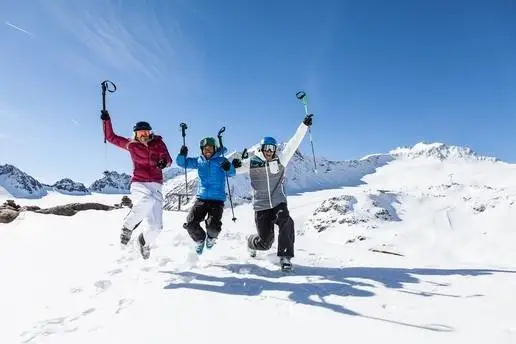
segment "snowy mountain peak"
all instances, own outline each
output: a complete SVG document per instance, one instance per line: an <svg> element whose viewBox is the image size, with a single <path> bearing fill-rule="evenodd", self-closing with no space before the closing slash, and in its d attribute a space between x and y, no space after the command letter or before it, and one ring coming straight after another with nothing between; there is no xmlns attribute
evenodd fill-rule
<svg viewBox="0 0 516 344"><path fill-rule="evenodd" d="M128 193L129 191L131 180L131 176L125 173L119 173L115 171L104 171L104 177L95 181L89 188L92 191L100 193L116 194L123 193Z"/></svg>
<svg viewBox="0 0 516 344"><path fill-rule="evenodd" d="M442 160L448 159L473 160L480 160L499 161L495 158L481 155L478 154L468 147L451 145L438 142L430 143L420 142L411 147L399 147L389 152L389 154L395 158L403 158L407 159L422 158L428 158Z"/></svg>
<svg viewBox="0 0 516 344"><path fill-rule="evenodd" d="M47 190L41 183L31 176L23 172L13 165L7 164L3 165L0 165L0 186L13 196L20 198L39 198L47 194Z"/></svg>
<svg viewBox="0 0 516 344"><path fill-rule="evenodd" d="M82 183L76 182L68 178L65 178L60 180L53 185L53 189L59 192L67 194L84 195L89 194L90 192Z"/></svg>

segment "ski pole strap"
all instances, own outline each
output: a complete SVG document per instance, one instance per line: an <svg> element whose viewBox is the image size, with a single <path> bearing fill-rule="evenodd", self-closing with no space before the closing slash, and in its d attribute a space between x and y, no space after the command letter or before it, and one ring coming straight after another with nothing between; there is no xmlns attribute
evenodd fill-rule
<svg viewBox="0 0 516 344"><path fill-rule="evenodd" d="M223 147L222 138L222 134L225 130L227 128L223 127L218 131L217 137L218 137L220 149L221 148Z"/></svg>
<svg viewBox="0 0 516 344"><path fill-rule="evenodd" d="M303 91L298 91L296 94L297 99L301 100L303 103L305 110L305 114L308 115L307 101L307 97L305 92Z"/></svg>
<svg viewBox="0 0 516 344"><path fill-rule="evenodd" d="M247 148L245 148L241 154L241 160L247 159L249 156L247 150Z"/></svg>
<svg viewBox="0 0 516 344"><path fill-rule="evenodd" d="M106 110L106 103L105 99L106 95L106 91L112 93L116 91L116 85L112 82L108 80L106 80L101 83L102 91L102 102L103 110ZM110 86L111 84L112 88L110 88Z"/></svg>
<svg viewBox="0 0 516 344"><path fill-rule="evenodd" d="M106 91L107 91L112 93L116 91L116 85L112 82L108 80L106 80L101 83L104 95ZM111 90L110 86L111 84L112 88Z"/></svg>

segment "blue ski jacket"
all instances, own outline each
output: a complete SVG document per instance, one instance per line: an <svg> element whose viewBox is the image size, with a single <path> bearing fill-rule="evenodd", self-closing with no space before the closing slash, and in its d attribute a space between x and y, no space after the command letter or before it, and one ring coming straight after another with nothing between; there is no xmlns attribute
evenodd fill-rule
<svg viewBox="0 0 516 344"><path fill-rule="evenodd" d="M223 147L216 151L210 159L206 159L202 154L197 157L185 157L184 155L178 154L176 158L176 164L180 167L190 169L197 169L199 178L197 194L196 195L198 199L207 200L213 200L226 201L226 194L225 190L226 186L226 176L231 177L237 174L234 167L231 163L230 168L226 173L220 166L227 159L221 155L227 152L227 148Z"/></svg>

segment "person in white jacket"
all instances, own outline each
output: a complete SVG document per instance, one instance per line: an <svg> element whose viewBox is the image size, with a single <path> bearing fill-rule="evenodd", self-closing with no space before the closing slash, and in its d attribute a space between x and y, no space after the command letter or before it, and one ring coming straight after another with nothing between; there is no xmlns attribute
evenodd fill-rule
<svg viewBox="0 0 516 344"><path fill-rule="evenodd" d="M277 254L280 258L281 269L287 270L292 268L291 260L294 256L294 249L295 233L294 222L289 213L287 202L287 196L284 189L284 184L286 180L285 172L288 164L305 136L308 129L312 124L313 113L306 116L282 151L277 151L278 145L276 140L270 136L262 138L258 152L247 159L239 162L242 166L237 169L237 173L249 173L252 190L252 202L255 213L255 222L257 233L247 237L247 245L251 255L255 256L257 250L265 251L270 249L275 239L274 224L279 227Z"/></svg>

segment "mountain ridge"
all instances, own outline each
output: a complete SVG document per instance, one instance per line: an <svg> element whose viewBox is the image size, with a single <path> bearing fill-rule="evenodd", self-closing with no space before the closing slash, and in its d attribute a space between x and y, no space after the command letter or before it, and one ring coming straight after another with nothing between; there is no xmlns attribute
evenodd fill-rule
<svg viewBox="0 0 516 344"><path fill-rule="evenodd" d="M502 162L499 158L479 154L466 146L449 145L441 142L434 142L430 143L422 141L412 146L400 146L386 153L377 153L366 155L359 159L343 160L329 160L322 156L316 158L317 171L314 170L313 156L297 149L287 170L288 176L287 190L292 193L318 190L361 183L361 179L364 175L372 173L378 168L394 160L418 159L449 160L470 160ZM42 183L13 165L0 165L0 186L14 198L40 198L45 196L51 191L80 195L85 195L93 192L109 194L129 194L131 176L127 173L114 171L105 171L102 178L97 179L88 187L72 178L64 178L50 185ZM164 186L165 208L170 209L178 206L178 200L177 194L184 194L184 170L176 166L164 170L165 181ZM247 202L251 199L249 182L243 174L230 179L232 194L235 198L234 203ZM188 175L189 183L188 188L189 194L193 196L197 186L196 177L196 171L189 170ZM260 145L256 144L248 148L249 154L254 154ZM232 152L226 156L230 159L241 156L240 152ZM282 142L280 148L286 145Z"/></svg>

